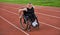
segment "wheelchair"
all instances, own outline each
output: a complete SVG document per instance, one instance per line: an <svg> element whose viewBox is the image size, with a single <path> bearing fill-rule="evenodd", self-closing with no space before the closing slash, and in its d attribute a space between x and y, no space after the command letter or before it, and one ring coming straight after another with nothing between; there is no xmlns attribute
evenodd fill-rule
<svg viewBox="0 0 60 35"><path fill-rule="evenodd" d="M28 18L27 17L28 20L25 19L23 15L22 16L20 19L20 27L22 30L26 30L31 31L30 28L31 27L39 29L39 23L37 17L36 18L36 22L38 23L35 27L32 25L32 21Z"/></svg>

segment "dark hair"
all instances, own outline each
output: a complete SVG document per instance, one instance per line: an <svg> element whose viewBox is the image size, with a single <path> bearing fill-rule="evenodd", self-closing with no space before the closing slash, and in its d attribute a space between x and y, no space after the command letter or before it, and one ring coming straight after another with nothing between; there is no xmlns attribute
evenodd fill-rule
<svg viewBox="0 0 60 35"><path fill-rule="evenodd" d="M29 3L27 4L31 4L33 3Z"/></svg>

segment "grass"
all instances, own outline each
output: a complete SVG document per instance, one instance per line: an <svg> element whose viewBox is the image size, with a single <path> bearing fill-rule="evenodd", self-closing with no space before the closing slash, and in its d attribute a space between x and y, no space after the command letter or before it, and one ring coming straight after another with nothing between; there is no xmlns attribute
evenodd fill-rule
<svg viewBox="0 0 60 35"><path fill-rule="evenodd" d="M53 6L60 7L60 0L0 0L0 2L6 2L11 3L22 4L26 4L30 2L35 5L42 6Z"/></svg>

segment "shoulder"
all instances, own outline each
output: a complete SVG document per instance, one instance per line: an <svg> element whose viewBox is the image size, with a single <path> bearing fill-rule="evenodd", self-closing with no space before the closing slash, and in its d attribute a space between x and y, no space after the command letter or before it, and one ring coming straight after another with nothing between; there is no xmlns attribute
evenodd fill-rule
<svg viewBox="0 0 60 35"><path fill-rule="evenodd" d="M18 10L23 10L23 11L28 9L26 8L22 8L24 9L20 9Z"/></svg>
<svg viewBox="0 0 60 35"><path fill-rule="evenodd" d="M36 8L34 7L36 6L32 5L33 8Z"/></svg>

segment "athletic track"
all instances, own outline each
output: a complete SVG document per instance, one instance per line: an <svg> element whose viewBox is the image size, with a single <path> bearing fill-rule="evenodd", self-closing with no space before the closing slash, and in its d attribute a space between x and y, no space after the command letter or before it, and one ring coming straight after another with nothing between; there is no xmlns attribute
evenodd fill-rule
<svg viewBox="0 0 60 35"><path fill-rule="evenodd" d="M29 32L25 31L21 29L20 30L19 18L18 13L18 9L25 7L23 6L25 5L16 4L12 4L4 3L0 3L0 35L60 35L60 8L55 7L41 6L34 6L36 7L35 10L36 14L40 24L40 28L41 29L37 30L33 28L31 30L33 31Z"/></svg>

